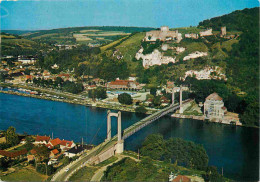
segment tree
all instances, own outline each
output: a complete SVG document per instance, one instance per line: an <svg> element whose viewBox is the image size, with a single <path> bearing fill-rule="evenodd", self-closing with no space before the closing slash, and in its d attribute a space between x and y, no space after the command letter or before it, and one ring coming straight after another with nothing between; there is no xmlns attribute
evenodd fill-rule
<svg viewBox="0 0 260 182"><path fill-rule="evenodd" d="M100 99L106 99L107 97L106 89L101 87L99 87L95 90L96 92L96 97Z"/></svg>
<svg viewBox="0 0 260 182"><path fill-rule="evenodd" d="M135 111L135 112L139 113L143 113L144 115L147 111L147 110L144 106L140 106L136 108Z"/></svg>
<svg viewBox="0 0 260 182"><path fill-rule="evenodd" d="M25 75L30 75L30 71L27 67L24 72Z"/></svg>
<svg viewBox="0 0 260 182"><path fill-rule="evenodd" d="M155 96L152 102L154 106L159 106L161 103L161 99L160 98L162 97L158 96Z"/></svg>
<svg viewBox="0 0 260 182"><path fill-rule="evenodd" d="M2 73L0 73L0 82L5 82L5 75Z"/></svg>
<svg viewBox="0 0 260 182"><path fill-rule="evenodd" d="M207 166L206 172L207 173L203 175L203 177L205 181L209 181L220 182L225 181L223 177L218 173L217 168L218 167L213 166L209 166L208 168Z"/></svg>
<svg viewBox="0 0 260 182"><path fill-rule="evenodd" d="M196 144L195 143L178 138L171 138L167 140L164 140L162 135L158 134L152 134L154 135L149 135L145 140L142 145L141 152L142 155L151 157L153 159L158 160L162 160L168 162L173 162L177 163L186 167L192 168L194 169L205 170L208 164L208 155L207 155L205 150L202 145Z"/></svg>
<svg viewBox="0 0 260 182"><path fill-rule="evenodd" d="M141 154L145 156L148 156L155 160L160 160L164 154L164 153L166 149L165 142L162 135L158 134L153 134L146 137L146 138L142 145L142 147L140 151Z"/></svg>
<svg viewBox="0 0 260 182"><path fill-rule="evenodd" d="M47 147L43 145L44 146L38 146L34 148L37 152L37 154L40 158L41 159L48 159L49 157L50 152L48 148Z"/></svg>
<svg viewBox="0 0 260 182"><path fill-rule="evenodd" d="M123 93L118 96L118 101L122 104L124 104L128 105L132 104L132 99L131 95L130 95L126 93Z"/></svg>
<svg viewBox="0 0 260 182"><path fill-rule="evenodd" d="M155 97L157 92L157 91L158 90L154 87L150 89L150 94L154 95Z"/></svg>
<svg viewBox="0 0 260 182"><path fill-rule="evenodd" d="M13 146L19 143L18 135L14 132L16 132L16 129L12 126L11 126L7 129L6 134L6 143L11 144Z"/></svg>

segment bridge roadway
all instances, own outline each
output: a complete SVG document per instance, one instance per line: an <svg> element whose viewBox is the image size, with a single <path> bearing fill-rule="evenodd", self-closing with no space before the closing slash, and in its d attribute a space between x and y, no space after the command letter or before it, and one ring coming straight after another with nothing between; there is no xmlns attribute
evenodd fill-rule
<svg viewBox="0 0 260 182"><path fill-rule="evenodd" d="M106 140L88 152L81 155L80 158L75 161L64 167L59 171L52 177L51 181L68 181L70 176L78 169L82 167L93 157L101 153L102 152L106 151L115 145L116 145L117 141L117 135L116 135L109 141ZM176 103L154 113L134 124L124 130L122 139L125 139L142 129L144 127L150 124L156 120L178 109L181 106L177 103ZM192 101L192 99L188 99L184 101L183 102L183 106L184 105ZM64 171L69 167L69 171Z"/></svg>

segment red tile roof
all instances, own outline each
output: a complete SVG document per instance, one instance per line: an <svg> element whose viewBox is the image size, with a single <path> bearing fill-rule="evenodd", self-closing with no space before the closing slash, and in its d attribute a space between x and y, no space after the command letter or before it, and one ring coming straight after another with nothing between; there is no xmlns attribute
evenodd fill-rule
<svg viewBox="0 0 260 182"><path fill-rule="evenodd" d="M26 75L26 79L32 79L32 75Z"/></svg>
<svg viewBox="0 0 260 182"><path fill-rule="evenodd" d="M70 77L70 75L68 74L62 73L57 76L59 77Z"/></svg>
<svg viewBox="0 0 260 182"><path fill-rule="evenodd" d="M110 81L109 85L123 85L127 86L129 82L133 82L134 81L124 80L116 80L111 82Z"/></svg>
<svg viewBox="0 0 260 182"><path fill-rule="evenodd" d="M28 151L25 149L21 149L23 150L12 152L8 151L0 150L0 155L1 155L12 158L18 157L18 156L26 154Z"/></svg>
<svg viewBox="0 0 260 182"><path fill-rule="evenodd" d="M60 144L61 142L62 141L58 138L51 140L50 143L53 147Z"/></svg>
<svg viewBox="0 0 260 182"><path fill-rule="evenodd" d="M173 179L172 182L191 182L191 179L187 177L182 175L179 175Z"/></svg>
<svg viewBox="0 0 260 182"><path fill-rule="evenodd" d="M35 141L41 142L39 141L44 141L48 142L50 139L50 137L46 136L37 136Z"/></svg>
<svg viewBox="0 0 260 182"><path fill-rule="evenodd" d="M34 149L33 149L31 150L30 151L31 154L36 154L38 152Z"/></svg>
<svg viewBox="0 0 260 182"><path fill-rule="evenodd" d="M47 144L46 147L50 149L53 148L51 144Z"/></svg>
<svg viewBox="0 0 260 182"><path fill-rule="evenodd" d="M71 146L73 143L73 141L62 140L60 144L61 145L69 147L71 147Z"/></svg>
<svg viewBox="0 0 260 182"><path fill-rule="evenodd" d="M54 155L58 154L60 152L56 149L55 149L51 151Z"/></svg>

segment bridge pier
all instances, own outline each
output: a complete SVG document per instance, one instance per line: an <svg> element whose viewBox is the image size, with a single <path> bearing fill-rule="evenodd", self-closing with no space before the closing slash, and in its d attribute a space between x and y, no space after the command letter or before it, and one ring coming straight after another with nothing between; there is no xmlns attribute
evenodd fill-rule
<svg viewBox="0 0 260 182"><path fill-rule="evenodd" d="M175 96L175 92L173 87L172 92L172 105L174 105Z"/></svg>
<svg viewBox="0 0 260 182"><path fill-rule="evenodd" d="M108 110L107 113L107 139L105 140L111 140L111 119L110 112L112 111Z"/></svg>
<svg viewBox="0 0 260 182"><path fill-rule="evenodd" d="M111 140L111 118L112 116L117 117L118 127L118 141L116 145L116 153L122 153L124 150L124 140L122 140L122 133L121 116L121 112L119 111L118 113L114 113L110 112L110 109L107 113L107 136L106 140L109 141Z"/></svg>
<svg viewBox="0 0 260 182"><path fill-rule="evenodd" d="M180 109L179 113L182 114L183 114L183 110L182 99L182 85L180 85Z"/></svg>

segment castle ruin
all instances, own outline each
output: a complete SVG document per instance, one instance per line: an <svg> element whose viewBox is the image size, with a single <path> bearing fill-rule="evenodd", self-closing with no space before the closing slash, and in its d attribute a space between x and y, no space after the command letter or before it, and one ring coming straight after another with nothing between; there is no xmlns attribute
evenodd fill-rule
<svg viewBox="0 0 260 182"><path fill-rule="evenodd" d="M161 41L166 41L177 40L175 41L180 42L182 39L182 34L177 32L179 31L178 30L172 31L170 31L168 26L163 26L159 29L161 30L155 30L147 32L145 37L144 40L147 41L151 41L149 42L156 41L158 38Z"/></svg>

